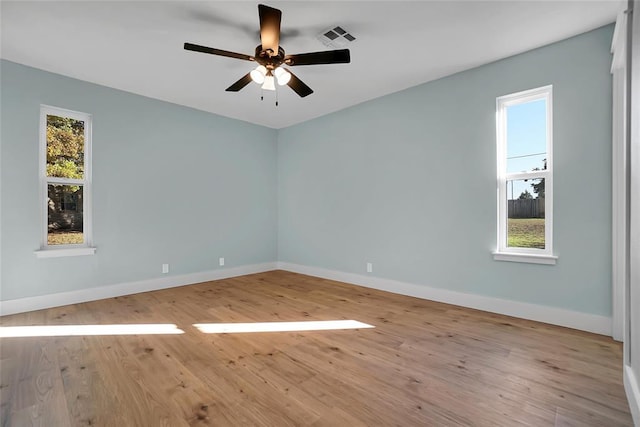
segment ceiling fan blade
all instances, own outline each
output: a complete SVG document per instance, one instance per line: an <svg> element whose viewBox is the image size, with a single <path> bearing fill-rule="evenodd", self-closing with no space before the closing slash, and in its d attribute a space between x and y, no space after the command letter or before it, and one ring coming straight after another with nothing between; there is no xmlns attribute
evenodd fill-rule
<svg viewBox="0 0 640 427"><path fill-rule="evenodd" d="M263 50L271 50L275 56L277 55L279 46L281 18L282 13L280 10L261 4L258 7L259 11L261 44Z"/></svg>
<svg viewBox="0 0 640 427"><path fill-rule="evenodd" d="M248 55L227 51L208 47L194 44L190 43L184 43L184 49L197 52L205 53L222 56L243 60L254 61L253 57Z"/></svg>
<svg viewBox="0 0 640 427"><path fill-rule="evenodd" d="M249 72L247 74L234 83L229 87L225 90L228 91L233 92L237 92L239 91L249 84L252 80L252 79Z"/></svg>
<svg viewBox="0 0 640 427"><path fill-rule="evenodd" d="M317 52L299 54L287 55L285 56L284 61L287 65L293 66L304 65L329 64L342 63L350 63L350 53L349 49L343 49L341 50L337 50Z"/></svg>
<svg viewBox="0 0 640 427"><path fill-rule="evenodd" d="M305 97L313 93L313 90L303 82L289 70L287 70L291 75L291 77L287 84L290 88L294 90L300 97Z"/></svg>

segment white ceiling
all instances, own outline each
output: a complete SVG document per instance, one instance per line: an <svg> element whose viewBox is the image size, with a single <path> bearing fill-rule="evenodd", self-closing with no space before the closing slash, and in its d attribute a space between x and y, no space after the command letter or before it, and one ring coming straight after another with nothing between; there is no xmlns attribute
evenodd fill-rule
<svg viewBox="0 0 640 427"><path fill-rule="evenodd" d="M127 2L122 1L20 2L1 1L1 58L87 81L273 128L282 128L381 96L554 42L613 22L620 7L619 1L344 1L264 1L283 11L281 44L288 53L301 53L328 49L316 37L323 29L341 25L358 39L348 46L351 51L352 64L292 67L296 75L315 90L315 94L300 99L289 87L279 88L279 107L275 107L274 92L265 92L265 101L260 101L260 86L251 84L238 93L225 92L225 88L255 67L254 63L183 50L183 42L189 42L252 55L259 42L257 2L237 1L232 2L210 1L189 2L149 1Z"/></svg>

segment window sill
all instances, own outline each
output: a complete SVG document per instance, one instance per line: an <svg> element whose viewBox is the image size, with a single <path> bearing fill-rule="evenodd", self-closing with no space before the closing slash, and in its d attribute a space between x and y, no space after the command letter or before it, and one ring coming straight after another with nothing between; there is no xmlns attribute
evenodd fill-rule
<svg viewBox="0 0 640 427"><path fill-rule="evenodd" d="M43 249L35 251L34 252L37 258L48 258L61 257L78 256L93 255L96 251L96 247L74 247L70 248L50 249Z"/></svg>
<svg viewBox="0 0 640 427"><path fill-rule="evenodd" d="M551 255L541 255L531 254L517 253L493 252L494 260L499 261L517 262L524 263L544 264L549 265L556 265L558 257Z"/></svg>

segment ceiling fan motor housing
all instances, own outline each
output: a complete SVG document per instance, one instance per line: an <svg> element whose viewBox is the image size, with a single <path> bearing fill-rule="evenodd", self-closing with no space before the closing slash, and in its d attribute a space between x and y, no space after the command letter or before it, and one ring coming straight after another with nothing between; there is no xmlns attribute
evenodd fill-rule
<svg viewBox="0 0 640 427"><path fill-rule="evenodd" d="M264 66L269 70L273 70L278 67L285 62L285 52L283 48L279 46L277 55L274 55L271 49L264 50L262 45L258 45L255 50L255 61Z"/></svg>

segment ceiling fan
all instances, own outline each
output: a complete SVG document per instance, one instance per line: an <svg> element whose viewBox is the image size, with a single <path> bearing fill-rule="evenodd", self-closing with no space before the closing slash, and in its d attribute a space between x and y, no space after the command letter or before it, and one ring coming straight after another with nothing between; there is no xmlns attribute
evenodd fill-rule
<svg viewBox="0 0 640 427"><path fill-rule="evenodd" d="M254 56L217 49L190 43L184 43L184 49L192 51L228 57L237 59L258 62L258 66L227 88L226 91L238 92L252 81L262 85L262 89L269 90L275 90L275 80L280 85L287 85L301 97L305 97L313 93L313 90L282 65L292 66L343 63L350 63L350 53L348 49L325 51L290 55L286 55L284 49L279 45L281 17L282 13L280 10L261 4L258 6L260 25L260 32L261 44L256 47Z"/></svg>

